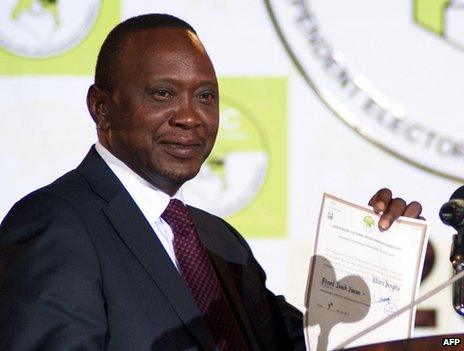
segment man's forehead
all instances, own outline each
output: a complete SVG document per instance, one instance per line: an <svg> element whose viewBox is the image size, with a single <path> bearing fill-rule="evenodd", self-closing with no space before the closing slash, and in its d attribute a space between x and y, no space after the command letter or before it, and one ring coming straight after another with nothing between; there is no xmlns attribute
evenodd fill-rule
<svg viewBox="0 0 464 351"><path fill-rule="evenodd" d="M157 49L161 51L166 51L178 49L180 47L189 47L194 48L201 52L205 53L205 50L197 35L188 29L171 27L163 27L157 28L143 29L131 32L127 36L123 46L123 50L129 50L134 49L139 50L143 50L148 47Z"/></svg>
<svg viewBox="0 0 464 351"><path fill-rule="evenodd" d="M121 52L117 72L117 76L116 80L126 85L129 79L145 80L175 78L178 80L192 81L202 79L217 85L216 75L213 65L202 44L195 33L189 30L180 28L156 28L152 29L145 29L133 32L126 39L125 45L121 48Z"/></svg>

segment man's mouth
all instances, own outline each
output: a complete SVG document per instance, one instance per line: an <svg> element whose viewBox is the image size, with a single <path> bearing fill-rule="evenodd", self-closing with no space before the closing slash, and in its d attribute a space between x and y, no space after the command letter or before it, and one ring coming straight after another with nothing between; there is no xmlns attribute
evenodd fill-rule
<svg viewBox="0 0 464 351"><path fill-rule="evenodd" d="M195 139L178 139L174 140L164 140L160 142L160 143L167 153L174 157L178 158L182 158L186 159L194 157L201 149L203 144L199 140Z"/></svg>

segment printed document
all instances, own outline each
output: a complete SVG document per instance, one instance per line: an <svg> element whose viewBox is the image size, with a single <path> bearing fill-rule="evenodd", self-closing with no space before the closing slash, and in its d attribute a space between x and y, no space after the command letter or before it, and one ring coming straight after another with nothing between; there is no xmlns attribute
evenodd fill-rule
<svg viewBox="0 0 464 351"><path fill-rule="evenodd" d="M308 280L306 296L305 331L308 350L330 350L354 335L414 301L417 295L427 242L427 225L425 221L402 217L395 221L388 231L381 232L378 228L379 216L371 209L348 202L328 194L324 194L319 217L314 249ZM410 310L350 344L349 347L386 341L409 338L414 326L415 310Z"/></svg>

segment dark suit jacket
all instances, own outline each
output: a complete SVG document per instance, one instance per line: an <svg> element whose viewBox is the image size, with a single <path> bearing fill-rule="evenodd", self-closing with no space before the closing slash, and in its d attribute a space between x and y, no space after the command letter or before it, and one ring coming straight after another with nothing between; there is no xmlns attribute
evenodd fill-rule
<svg viewBox="0 0 464 351"><path fill-rule="evenodd" d="M15 205L1 224L0 231L0 350L138 350L214 350L215 344L188 289L147 221L129 194L93 147L78 168L68 173L51 184L28 195ZM221 283L247 339L254 350L286 350L304 348L301 314L281 297L277 297L265 288L265 276L245 241L231 226L221 219L196 208L190 208L201 239L207 249Z"/></svg>

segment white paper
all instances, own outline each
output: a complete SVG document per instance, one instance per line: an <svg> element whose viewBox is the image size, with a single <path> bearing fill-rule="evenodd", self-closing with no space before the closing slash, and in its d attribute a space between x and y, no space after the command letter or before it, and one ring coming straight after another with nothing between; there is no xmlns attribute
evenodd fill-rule
<svg viewBox="0 0 464 351"><path fill-rule="evenodd" d="M352 336L414 301L417 296L428 237L426 222L403 217L396 220L388 231L380 232L378 228L379 215L375 214L372 209L350 203L328 194L324 194L320 212L313 256L308 280L306 296L305 332L309 350L331 350ZM414 324L415 310L411 310L366 335L349 345L350 347L410 337Z"/></svg>

